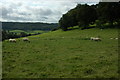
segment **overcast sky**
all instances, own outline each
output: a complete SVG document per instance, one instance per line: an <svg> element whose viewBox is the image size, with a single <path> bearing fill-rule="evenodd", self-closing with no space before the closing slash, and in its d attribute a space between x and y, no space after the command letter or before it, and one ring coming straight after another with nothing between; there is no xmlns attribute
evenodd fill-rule
<svg viewBox="0 0 120 80"><path fill-rule="evenodd" d="M0 21L12 21L19 22L17 21L22 22L20 21L25 22L31 21L34 22L42 22L53 23L57 23L60 18L62 15L63 14L64 14L69 10L75 7L78 3L82 3L82 4L86 3L91 5L92 4L96 4L100 1L98 0L0 0L0 12L1 10L0 17Z"/></svg>

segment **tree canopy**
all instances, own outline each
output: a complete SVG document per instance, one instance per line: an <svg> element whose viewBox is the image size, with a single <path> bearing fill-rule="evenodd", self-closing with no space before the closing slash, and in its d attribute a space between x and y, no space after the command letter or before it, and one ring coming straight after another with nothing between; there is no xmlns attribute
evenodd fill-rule
<svg viewBox="0 0 120 80"><path fill-rule="evenodd" d="M83 4L79 4L74 8L70 10L65 14L63 14L63 15L59 21L60 28L65 31L70 27L72 27L78 25L80 26L78 27L86 28L91 24L95 24L98 26L95 26L101 28L106 26L102 26L103 24L108 23L111 25L108 27L116 27L112 25L116 22L118 26L119 24L120 26L120 2L99 2L99 4L93 5L89 6L91 5Z"/></svg>

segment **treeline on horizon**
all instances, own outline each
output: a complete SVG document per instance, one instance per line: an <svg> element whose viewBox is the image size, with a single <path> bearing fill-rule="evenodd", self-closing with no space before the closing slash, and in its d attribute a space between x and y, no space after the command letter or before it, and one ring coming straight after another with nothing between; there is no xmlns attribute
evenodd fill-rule
<svg viewBox="0 0 120 80"><path fill-rule="evenodd" d="M59 25L62 30L64 31L68 30L69 27L77 26L78 24L79 28L84 29L90 28L90 25L93 25L93 27L102 28L119 28L120 26L120 2L99 2L99 3L95 5L90 5L92 6L85 4L79 4L74 8L70 10L65 14L63 14L63 15L59 21Z"/></svg>
<svg viewBox="0 0 120 80"><path fill-rule="evenodd" d="M2 29L5 30L25 30L23 31L30 30L38 30L49 31L54 29L59 26L58 25L57 23L45 23L35 22L37 23L29 22L2 22Z"/></svg>

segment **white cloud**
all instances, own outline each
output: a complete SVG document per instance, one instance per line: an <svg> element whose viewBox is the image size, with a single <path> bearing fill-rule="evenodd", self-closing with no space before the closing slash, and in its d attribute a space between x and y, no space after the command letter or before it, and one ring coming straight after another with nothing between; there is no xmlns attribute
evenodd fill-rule
<svg viewBox="0 0 120 80"><path fill-rule="evenodd" d="M2 17L0 17L1 22L2 21L32 21L47 22L58 22L58 21L62 15L63 14L64 14L69 10L75 7L77 5L75 4L82 3L86 3L93 4L93 2L95 3L99 1L100 0L58 0L60 1L52 0L3 0L1 1L0 2L0 11L2 11L2 13L0 13L1 16L2 14Z"/></svg>

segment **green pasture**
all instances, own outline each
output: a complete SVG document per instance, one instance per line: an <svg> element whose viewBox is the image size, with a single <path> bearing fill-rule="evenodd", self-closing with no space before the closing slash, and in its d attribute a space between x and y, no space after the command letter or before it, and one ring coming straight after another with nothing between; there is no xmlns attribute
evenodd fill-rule
<svg viewBox="0 0 120 80"><path fill-rule="evenodd" d="M42 33L46 32L48 31L36 30L30 30L26 31L22 30L10 30L10 32L11 32L19 34L22 32L23 32L27 34L31 34Z"/></svg>
<svg viewBox="0 0 120 80"><path fill-rule="evenodd" d="M40 35L29 36L30 42L23 42L21 38L18 38L16 43L11 43L8 41L3 41L2 46L2 64L3 70L2 68L3 73L2 74L3 78L118 78L118 40L116 39L118 36L118 29L100 29L95 28L91 29L81 30L78 29L66 31L59 30L46 33L44 33ZM102 41L91 41L89 38L92 37L100 37ZM112 38L114 39L110 39L111 38Z"/></svg>

